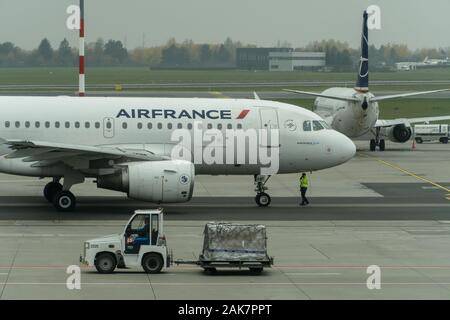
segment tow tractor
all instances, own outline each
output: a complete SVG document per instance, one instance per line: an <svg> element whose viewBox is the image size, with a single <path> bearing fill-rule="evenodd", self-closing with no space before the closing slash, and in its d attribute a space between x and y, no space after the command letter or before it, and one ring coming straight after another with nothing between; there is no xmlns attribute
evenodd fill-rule
<svg viewBox="0 0 450 320"><path fill-rule="evenodd" d="M80 262L85 265L96 268L98 272L104 274L113 273L116 268L123 269L134 267L142 267L146 273L158 273L165 268L171 267L171 257L168 251L166 240L163 230L163 212L160 208L156 210L138 210L130 219L126 225L122 233L103 237L86 241L84 245L84 253L80 258Z"/></svg>
<svg viewBox="0 0 450 320"><path fill-rule="evenodd" d="M138 210L127 223L122 233L86 241L84 245L84 253L80 258L80 262L87 266L96 268L99 273L113 273L116 268L142 267L146 273L158 273L171 266L173 259L167 247L166 238L163 232L163 209L155 210ZM203 250L197 261L190 261L176 260L176 264L189 264L196 265L211 273L215 273L218 268L227 268L248 269L253 273L258 274L262 272L265 267L272 267L274 258L267 256L267 239L265 225L247 225L218 222L211 222L205 225Z"/></svg>

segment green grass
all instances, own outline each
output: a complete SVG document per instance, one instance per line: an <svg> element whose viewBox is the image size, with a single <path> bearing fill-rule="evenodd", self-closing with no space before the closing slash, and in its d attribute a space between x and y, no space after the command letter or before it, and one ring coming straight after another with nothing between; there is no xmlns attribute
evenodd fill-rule
<svg viewBox="0 0 450 320"><path fill-rule="evenodd" d="M140 68L87 68L87 84L131 84L191 82L263 82L292 81L348 81L354 83L356 76L356 72L346 73L295 72L239 71L232 70L222 71L170 71L152 70L144 67ZM77 68L1 68L0 73L0 85L58 85L77 85ZM371 73L371 80L450 80L450 68L445 69L423 70L404 72L393 72Z"/></svg>
<svg viewBox="0 0 450 320"><path fill-rule="evenodd" d="M379 103L380 111L380 118L383 119L410 118L439 116L450 115L450 101L446 99L435 99L431 98L429 99L425 98L415 99L410 98L408 99L402 99L383 101ZM297 105L311 110L315 99L284 99L278 101ZM450 124L450 121L443 121L442 123L446 123Z"/></svg>

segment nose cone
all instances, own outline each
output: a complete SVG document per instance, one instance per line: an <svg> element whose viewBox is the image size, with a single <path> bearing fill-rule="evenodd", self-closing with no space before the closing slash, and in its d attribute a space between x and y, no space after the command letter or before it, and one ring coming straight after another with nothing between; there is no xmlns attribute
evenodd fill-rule
<svg viewBox="0 0 450 320"><path fill-rule="evenodd" d="M342 164L348 161L354 157L356 153L356 147L353 141L346 136L334 130L333 147L333 157L337 165Z"/></svg>

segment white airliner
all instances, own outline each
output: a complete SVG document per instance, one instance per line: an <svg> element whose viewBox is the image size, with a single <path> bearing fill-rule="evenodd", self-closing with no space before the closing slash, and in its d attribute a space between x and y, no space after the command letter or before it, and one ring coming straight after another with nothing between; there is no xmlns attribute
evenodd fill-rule
<svg viewBox="0 0 450 320"><path fill-rule="evenodd" d="M369 91L369 70L368 47L368 28L367 24L368 16L367 12L364 12L363 19L363 30L361 44L361 48L362 52L361 56L357 83L355 88L331 88L326 90L321 93L316 93L294 90L284 90L290 92L317 97L314 104L314 111L327 121L328 124L334 129L353 139L370 139L370 150L375 152L377 145L381 151L385 151L385 138L398 143L404 143L410 140L413 135L413 130L410 124L446 120L450 119L450 115L431 117L385 120L379 120L379 107L378 102L391 99L436 93L450 90L449 89L419 92L415 92L376 97Z"/></svg>
<svg viewBox="0 0 450 320"><path fill-rule="evenodd" d="M259 206L270 205L270 197L265 191L265 185L270 176L261 175L262 165L236 161L226 164L209 164L202 160L198 163L172 158L172 151L179 144L171 138L175 129L191 130L200 122L204 129L216 129L219 133L228 130L279 129L279 140L276 144L259 140L259 147L279 151L279 162L278 173L295 173L303 171L314 171L334 167L347 161L355 155L355 145L348 137L329 128L325 121L316 114L305 109L282 103L258 100L145 98L55 97L0 97L2 116L0 123L0 172L17 175L54 179L45 186L44 197L60 211L74 210L76 200L70 190L73 185L83 183L86 178L94 178L98 187L127 193L130 198L157 203L177 203L189 201L192 197L195 175L254 175L257 195L255 199ZM245 148L246 159L256 151ZM200 148L204 151L210 144L201 141Z"/></svg>

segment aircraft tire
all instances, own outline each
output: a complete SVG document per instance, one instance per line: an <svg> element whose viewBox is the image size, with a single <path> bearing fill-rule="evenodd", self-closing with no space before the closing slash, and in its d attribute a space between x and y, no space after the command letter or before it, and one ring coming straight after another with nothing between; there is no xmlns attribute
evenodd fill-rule
<svg viewBox="0 0 450 320"><path fill-rule="evenodd" d="M55 194L53 201L53 203L56 209L61 212L70 212L74 210L76 205L76 199L74 195L69 191L60 191Z"/></svg>
<svg viewBox="0 0 450 320"><path fill-rule="evenodd" d="M47 184L44 189L44 196L47 201L51 203L53 202L53 199L56 194L57 193L61 191L62 191L63 188L61 184L56 182L51 182Z"/></svg>
<svg viewBox="0 0 450 320"><path fill-rule="evenodd" d="M261 194L257 194L256 198L255 196L255 201L259 207L267 207L269 206L271 202L271 198L268 194L264 193L259 193Z"/></svg>
<svg viewBox="0 0 450 320"><path fill-rule="evenodd" d="M370 139L370 151L374 152L375 150L376 152L376 142L373 138L371 141Z"/></svg>
<svg viewBox="0 0 450 320"><path fill-rule="evenodd" d="M385 151L385 141L383 138L381 141L380 139L380 143L379 147L380 151Z"/></svg>

